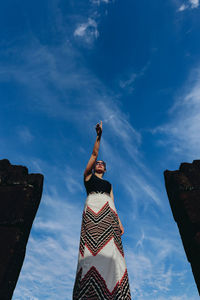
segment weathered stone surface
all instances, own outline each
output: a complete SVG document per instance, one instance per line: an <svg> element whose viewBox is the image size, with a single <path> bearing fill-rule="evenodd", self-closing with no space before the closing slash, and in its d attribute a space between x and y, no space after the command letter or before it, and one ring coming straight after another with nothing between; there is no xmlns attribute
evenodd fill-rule
<svg viewBox="0 0 200 300"><path fill-rule="evenodd" d="M178 171L169 171L167 170L164 172L165 184L171 208L174 218L177 223L187 258L191 265L192 270L199 293L200 295L200 160L194 160L193 163L182 163Z"/></svg>
<svg viewBox="0 0 200 300"><path fill-rule="evenodd" d="M0 160L0 246L0 300L7 300L11 299L17 282L24 259L26 250L26 246L32 225L41 200L43 185L43 175L39 174L28 174L28 170L26 167L22 166L11 165L8 160Z"/></svg>

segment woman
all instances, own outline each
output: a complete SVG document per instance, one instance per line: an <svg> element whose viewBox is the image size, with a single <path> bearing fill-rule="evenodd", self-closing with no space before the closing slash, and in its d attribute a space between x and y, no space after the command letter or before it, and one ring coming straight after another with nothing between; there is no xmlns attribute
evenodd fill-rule
<svg viewBox="0 0 200 300"><path fill-rule="evenodd" d="M131 299L128 276L124 255L121 236L124 232L124 229L119 218L115 207L112 186L109 181L103 179L103 176L106 171L106 166L105 162L101 160L97 160L102 132L102 120L101 123L96 125L96 129L97 135L92 154L84 172L84 183L87 193L87 197L83 211L78 259L78 263L75 282L73 290L73 300L118 300L127 300Z"/></svg>

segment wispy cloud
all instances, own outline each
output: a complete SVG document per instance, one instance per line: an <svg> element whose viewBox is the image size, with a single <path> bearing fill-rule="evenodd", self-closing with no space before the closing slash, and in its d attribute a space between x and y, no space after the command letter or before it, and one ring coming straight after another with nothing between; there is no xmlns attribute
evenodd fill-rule
<svg viewBox="0 0 200 300"><path fill-rule="evenodd" d="M22 142L27 143L31 142L34 138L34 137L31 133L29 129L29 128L22 126L23 127L19 127L17 130L17 133L19 137Z"/></svg>
<svg viewBox="0 0 200 300"><path fill-rule="evenodd" d="M101 148L103 152L104 159L108 159L113 170L119 170L118 179L119 184L123 185L126 191L132 198L136 206L138 201L143 203L144 207L149 204L150 200L160 207L162 206L160 199L161 195L154 183L156 181L153 172L147 168L143 162L143 157L140 149L142 142L142 135L136 130L134 128L128 119L128 115L125 115L114 102L110 99L109 103L100 101L99 106L103 114L103 124L105 124L108 136L102 138L102 143ZM147 196L149 201L145 200Z"/></svg>
<svg viewBox="0 0 200 300"><path fill-rule="evenodd" d="M169 113L170 121L165 124L160 126L153 130L153 133L159 133L163 135L160 140L160 144L166 146L170 146L173 151L173 155L183 157L190 160L199 158L200 146L200 71L198 67L197 69L193 71L188 82L184 86L184 91L181 92L179 97L176 99L174 104Z"/></svg>
<svg viewBox="0 0 200 300"><path fill-rule="evenodd" d="M92 96L97 98L98 94L95 88L98 88L99 82L87 69L77 63L80 59L80 55L68 42L53 48L46 47L40 44L38 40L34 38L29 47L18 48L12 51L16 59L14 63L3 63L0 74L0 79L6 81L15 81L22 86L27 93L27 102L22 104L25 105L32 111L42 111L46 114L52 117L66 119L71 119L79 121L83 118L84 114L81 113L87 106ZM74 108L71 104L72 98L74 102ZM7 59L9 60L10 53L7 53ZM89 85L91 89L87 89ZM78 110L76 109L78 104Z"/></svg>
<svg viewBox="0 0 200 300"><path fill-rule="evenodd" d="M78 179L80 175L79 172L80 171L72 168L73 167L68 166L67 165L64 177L64 181L65 181L68 192L72 194L76 194L78 190L79 191L83 192L83 185L77 181L77 177Z"/></svg>
<svg viewBox="0 0 200 300"><path fill-rule="evenodd" d="M170 236L163 236L162 230L153 226L151 227L142 227L142 234L137 243L134 239L135 248L127 247L125 254L126 256L129 275L131 279L132 293L133 298L137 300L158 299L173 299L173 297L180 297L181 295L180 291L171 290L172 281L176 280L181 285L188 276L189 264L187 269L181 270L183 269L178 270L174 268L173 262L173 258L176 257L176 263L181 262L183 251L181 243L176 239L175 235L170 234ZM186 295L191 296L189 286L184 292Z"/></svg>
<svg viewBox="0 0 200 300"><path fill-rule="evenodd" d="M140 71L136 73L137 72L132 72L127 76L125 76L129 78L127 79L120 79L119 84L121 88L126 90L130 93L132 93L134 90L134 84L136 80L144 76L145 73L148 69L150 65L150 62L148 62Z"/></svg>
<svg viewBox="0 0 200 300"><path fill-rule="evenodd" d="M98 24L101 22L102 13L101 10L101 5L107 5L114 2L114 0L90 0L90 5L89 14L86 21L82 21L83 17L78 17L82 20L76 24L76 27L73 33L74 37L77 41L82 42L82 45L90 47L92 47L95 41L99 36ZM107 10L104 14L105 15L107 14Z"/></svg>
<svg viewBox="0 0 200 300"><path fill-rule="evenodd" d="M94 19L90 18L88 18L87 22L79 24L75 30L74 32L74 36L79 38L88 44L92 44L94 40L98 38L99 34L96 21Z"/></svg>

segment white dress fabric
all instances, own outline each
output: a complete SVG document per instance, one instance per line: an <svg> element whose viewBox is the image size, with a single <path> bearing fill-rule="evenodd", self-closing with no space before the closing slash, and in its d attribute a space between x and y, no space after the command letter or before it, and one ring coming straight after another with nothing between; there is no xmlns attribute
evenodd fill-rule
<svg viewBox="0 0 200 300"><path fill-rule="evenodd" d="M108 193L95 192L88 195L86 199L82 217L81 233L76 276L73 292L73 300L126 300L131 299L127 269L125 261L117 212L113 201Z"/></svg>

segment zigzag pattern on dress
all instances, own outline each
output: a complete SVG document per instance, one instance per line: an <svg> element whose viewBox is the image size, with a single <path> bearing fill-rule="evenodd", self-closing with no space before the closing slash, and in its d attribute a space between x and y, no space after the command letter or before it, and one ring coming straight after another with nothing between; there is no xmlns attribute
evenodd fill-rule
<svg viewBox="0 0 200 300"><path fill-rule="evenodd" d="M74 300L131 300L128 278L127 270L125 270L124 274L121 280L117 282L117 283L112 292L109 291L107 287L106 283L94 266L93 265L81 281L82 269L82 267L78 272L74 288L73 299Z"/></svg>
<svg viewBox="0 0 200 300"><path fill-rule="evenodd" d="M87 212L83 212L83 216L81 230L80 246L79 249L82 256L84 256L84 247L86 246L92 254L95 257L107 243L113 238L116 246L123 257L124 255L122 244L120 236L120 230L117 213L111 208L107 201L100 210L96 214L88 205L86 211Z"/></svg>

